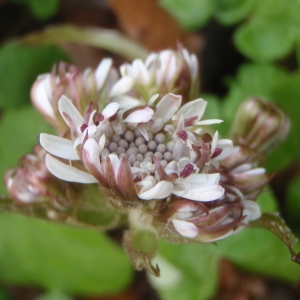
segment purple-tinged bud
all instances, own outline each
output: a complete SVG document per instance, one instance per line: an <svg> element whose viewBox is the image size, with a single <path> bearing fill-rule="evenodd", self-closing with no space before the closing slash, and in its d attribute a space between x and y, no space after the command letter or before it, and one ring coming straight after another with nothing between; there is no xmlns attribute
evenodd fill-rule
<svg viewBox="0 0 300 300"><path fill-rule="evenodd" d="M84 111L91 101L102 104L109 98L110 92L117 81L119 77L116 70L112 68L112 59L103 59L95 70L89 69L82 72L74 66L62 62L58 66L54 66L51 73L40 75L32 86L31 93L32 102L35 107L44 118L49 123L57 130L60 135L65 135L67 129L66 125L61 117L58 107L58 100L64 95L70 98L75 106L83 115ZM115 94L119 93L115 90Z"/></svg>
<svg viewBox="0 0 300 300"><path fill-rule="evenodd" d="M158 206L156 211L154 223L159 234L163 238L171 242L212 242L228 236L245 227L249 221L260 217L260 211L259 207L255 202L247 200L243 201L237 201L233 203L222 201L213 201L205 203L197 202L182 198L174 198L165 206Z"/></svg>
<svg viewBox="0 0 300 300"><path fill-rule="evenodd" d="M53 176L48 170L44 162L45 158L46 152L41 146L35 146L34 153L25 155L20 161L19 166L15 169L8 170L5 175L5 181L6 187L10 195L16 202L24 204L32 204L32 203L48 201L54 199L59 202L64 202L64 197L60 191L61 187L58 179Z"/></svg>
<svg viewBox="0 0 300 300"><path fill-rule="evenodd" d="M242 145L261 153L266 153L270 151L285 139L290 129L290 121L283 111L273 103L267 102L258 98L250 98L241 104L234 120L231 131L230 137L234 143Z"/></svg>

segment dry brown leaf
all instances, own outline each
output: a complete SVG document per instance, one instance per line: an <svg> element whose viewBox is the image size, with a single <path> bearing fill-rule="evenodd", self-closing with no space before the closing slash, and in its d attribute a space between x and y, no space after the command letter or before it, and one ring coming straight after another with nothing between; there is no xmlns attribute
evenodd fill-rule
<svg viewBox="0 0 300 300"><path fill-rule="evenodd" d="M120 25L122 29L127 35L136 40L150 50L155 51L167 48L176 48L179 41L181 43L193 52L198 52L201 44L199 36L187 33L182 29L177 21L154 0L128 0L124 1L116 0L107 0L118 19Z"/></svg>

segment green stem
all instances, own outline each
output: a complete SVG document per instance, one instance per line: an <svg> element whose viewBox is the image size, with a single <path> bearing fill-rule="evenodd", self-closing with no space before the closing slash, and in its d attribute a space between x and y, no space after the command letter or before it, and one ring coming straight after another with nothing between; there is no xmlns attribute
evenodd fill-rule
<svg viewBox="0 0 300 300"><path fill-rule="evenodd" d="M25 45L38 46L53 44L57 45L64 43L77 43L96 47L111 51L122 56L127 59L130 60L137 58L145 59L148 54L148 50L129 38L114 30L110 30L93 27L88 27L82 28L71 25L60 25L58 26L49 27L41 31L27 35L24 37L18 40L18 42Z"/></svg>

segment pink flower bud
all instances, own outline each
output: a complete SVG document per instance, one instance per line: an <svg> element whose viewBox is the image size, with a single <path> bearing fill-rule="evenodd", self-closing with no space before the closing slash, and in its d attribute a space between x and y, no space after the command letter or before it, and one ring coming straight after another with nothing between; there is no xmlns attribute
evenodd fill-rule
<svg viewBox="0 0 300 300"><path fill-rule="evenodd" d="M234 143L246 146L259 152L265 153L270 151L285 139L290 129L290 121L284 112L278 107L274 103L268 102L258 98L250 98L241 104L234 120L231 130L230 136Z"/></svg>

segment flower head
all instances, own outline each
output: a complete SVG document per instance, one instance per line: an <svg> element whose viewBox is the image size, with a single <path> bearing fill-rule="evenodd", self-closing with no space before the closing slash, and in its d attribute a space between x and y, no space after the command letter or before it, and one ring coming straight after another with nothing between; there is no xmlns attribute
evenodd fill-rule
<svg viewBox="0 0 300 300"><path fill-rule="evenodd" d="M204 140L202 136L194 131L202 126L201 119L207 102L199 98L181 107L181 97L173 94L168 94L159 100L157 94L149 100L150 104L122 110L116 102L109 103L100 113L97 108L93 110L91 104L88 108L85 115L81 116L70 100L63 96L59 102L59 111L70 128L72 140L44 134L40 137L41 145L51 154L68 161L63 162L48 154L46 160L47 167L54 175L64 180L86 183L98 182L110 192L113 199L118 199L118 205L123 206L140 204L142 200L149 200L166 199L172 194L195 201L210 201L221 198L225 191L219 184L220 174L214 172L214 168L208 167L213 161L217 162L219 157L229 155L232 148L232 142L223 143L214 138ZM79 168L69 161L81 161L82 165ZM218 122L213 120L204 124ZM217 145L220 150L215 151Z"/></svg>

